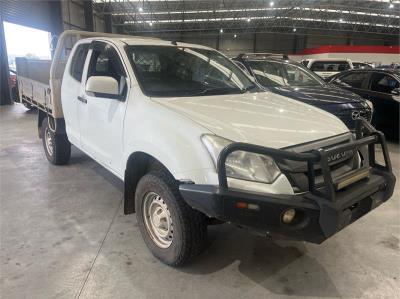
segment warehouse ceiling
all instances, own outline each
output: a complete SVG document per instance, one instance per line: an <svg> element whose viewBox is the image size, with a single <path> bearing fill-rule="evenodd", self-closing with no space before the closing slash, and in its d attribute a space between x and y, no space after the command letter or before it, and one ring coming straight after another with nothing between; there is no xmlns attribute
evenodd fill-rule
<svg viewBox="0 0 400 299"><path fill-rule="evenodd" d="M232 32L236 33L247 32L278 32L299 34L304 33L310 34L323 31L348 32L357 32L390 35L399 35L400 9L400 1L391 1L387 0L375 1L364 0L360 1L332 0L313 1L285 0L191 0L180 1L170 0L147 0L143 1L113 0L94 0L94 9L101 15L111 15L114 27L115 25L120 33L139 33L192 32L196 31L213 33Z"/></svg>

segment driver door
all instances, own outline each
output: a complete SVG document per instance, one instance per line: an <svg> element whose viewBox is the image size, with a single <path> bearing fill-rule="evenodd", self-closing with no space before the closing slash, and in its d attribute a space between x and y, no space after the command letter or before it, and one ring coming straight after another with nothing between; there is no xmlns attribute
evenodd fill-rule
<svg viewBox="0 0 400 299"><path fill-rule="evenodd" d="M126 100L129 90L127 79L127 73L120 57L114 46L105 42L95 41L91 43L85 80L80 94L78 98L79 115L81 136L81 142L82 148L86 153L118 175L122 175L122 170L121 159L123 152L123 126L126 107ZM95 94L87 91L85 87L87 80L92 76L105 76L112 77L118 81L119 90L120 96L116 96L104 94Z"/></svg>

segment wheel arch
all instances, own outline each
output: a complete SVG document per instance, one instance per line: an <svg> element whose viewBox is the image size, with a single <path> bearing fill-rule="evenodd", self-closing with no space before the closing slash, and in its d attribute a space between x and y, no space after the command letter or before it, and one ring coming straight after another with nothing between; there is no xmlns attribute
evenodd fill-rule
<svg viewBox="0 0 400 299"><path fill-rule="evenodd" d="M142 151L136 151L129 156L127 160L124 176L124 214L130 214L135 212L135 193L137 185L139 181L144 175L150 171L155 170L163 170L165 171L174 178L172 174L168 169L163 163L153 156L149 154Z"/></svg>
<svg viewBox="0 0 400 299"><path fill-rule="evenodd" d="M37 122L38 128L38 135L41 140L42 136L42 131L41 133L42 124L44 120L47 116L47 114L43 111L40 109L38 109L38 124Z"/></svg>
<svg viewBox="0 0 400 299"><path fill-rule="evenodd" d="M43 137L42 134L42 130L41 130L43 122L47 117L49 121L51 128L56 134L60 134L67 135L66 130L65 123L65 119L63 118L55 118L50 114L38 108L38 120L37 124L38 128L38 135L40 139Z"/></svg>

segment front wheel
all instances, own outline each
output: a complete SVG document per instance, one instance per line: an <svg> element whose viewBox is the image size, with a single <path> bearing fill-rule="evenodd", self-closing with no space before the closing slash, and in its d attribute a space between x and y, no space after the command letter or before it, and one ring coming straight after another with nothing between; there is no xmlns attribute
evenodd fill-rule
<svg viewBox="0 0 400 299"><path fill-rule="evenodd" d="M43 145L45 152L47 158L49 162L55 165L62 165L67 164L70 158L71 154L71 145L67 138L66 134L57 134L50 129L49 125L48 118L44 118L41 129L42 131L41 133Z"/></svg>
<svg viewBox="0 0 400 299"><path fill-rule="evenodd" d="M179 193L178 184L170 174L165 171L153 171L143 176L139 182L136 190L135 199L136 215L139 227L143 238L147 246L154 256L166 264L172 266L178 266L182 265L192 257L200 253L205 246L207 235L206 217L201 213L188 206Z"/></svg>

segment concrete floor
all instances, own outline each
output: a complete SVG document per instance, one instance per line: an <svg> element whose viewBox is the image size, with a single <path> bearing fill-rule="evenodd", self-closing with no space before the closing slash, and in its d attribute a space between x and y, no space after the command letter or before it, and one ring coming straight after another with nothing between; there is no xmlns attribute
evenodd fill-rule
<svg viewBox="0 0 400 299"><path fill-rule="evenodd" d="M47 162L36 132L36 115L18 104L0 108L1 240L0 282L1 298L192 298L387 298L399 298L400 262L399 238L400 234L399 183L393 199L319 246L299 242L268 240L229 225L209 227L210 244L206 252L185 268L175 269L163 265L150 254L141 238L134 214L124 217L122 206L122 182L82 153L74 149L70 164L66 166L52 166ZM397 176L399 176L400 156L398 145L390 144L391 155Z"/></svg>

